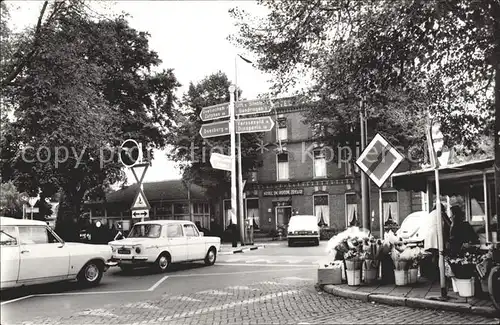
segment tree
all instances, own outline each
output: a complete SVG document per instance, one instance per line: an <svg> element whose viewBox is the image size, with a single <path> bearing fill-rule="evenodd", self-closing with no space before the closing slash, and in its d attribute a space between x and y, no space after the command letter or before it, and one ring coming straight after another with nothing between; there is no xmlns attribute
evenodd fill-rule
<svg viewBox="0 0 500 325"><path fill-rule="evenodd" d="M495 90L492 82L496 68L498 76L500 49L500 3L494 0L484 1L418 1L368 1L320 0L304 2L303 1L259 1L270 10L266 18L252 20L242 10L231 10L240 29L238 35L231 36L233 41L258 55L259 68L277 75L277 89L293 84L294 72L306 70L311 73L314 83L309 95L318 101L306 119L312 123L319 122L327 140L338 144L360 136L357 128L359 112L357 105L363 97L368 107L369 124L376 131L385 132L396 145L423 144L422 122L427 107L440 123L446 140L451 144L462 144L468 147L476 146L477 134L492 132L493 93L500 93L500 83L496 83Z"/></svg>
<svg viewBox="0 0 500 325"><path fill-rule="evenodd" d="M118 160L118 148L124 139L133 138L146 145L142 148L146 154L151 154L153 148L162 148L165 144L166 129L169 125L175 98L175 90L179 85L172 70L152 72L161 62L157 54L148 47L148 34L132 29L123 16L113 19L97 19L90 17L83 2L75 1L50 24L45 24L34 52L30 51L22 69L8 84L5 97L14 104L14 120L8 124L7 129L2 137L2 174L6 180L11 179L22 191L35 192L40 188L44 197L61 191L62 200L58 218L63 220L66 216L79 217L83 198L89 195L102 197L108 185L124 179L121 165Z"/></svg>
<svg viewBox="0 0 500 325"><path fill-rule="evenodd" d="M19 194L20 194L17 190L15 186L12 182L6 182L0 184L0 211L1 215L7 217L22 218L23 214L22 206L22 202L19 201Z"/></svg>
<svg viewBox="0 0 500 325"><path fill-rule="evenodd" d="M221 193L221 187L227 186L229 172L212 168L209 161L211 152L229 154L229 137L225 136L207 139L203 139L199 133L202 123L200 116L201 108L222 103L229 102L229 93L228 89L231 83L226 75L220 71L206 77L197 84L190 83L188 91L183 97L182 104L175 118L176 127L171 128L170 142L177 149L168 154L169 158L180 163L183 170L183 179L198 184L207 188L218 188L218 191L208 191L216 195ZM259 163L256 159L255 145L260 134L242 134L242 169L244 173L253 168Z"/></svg>

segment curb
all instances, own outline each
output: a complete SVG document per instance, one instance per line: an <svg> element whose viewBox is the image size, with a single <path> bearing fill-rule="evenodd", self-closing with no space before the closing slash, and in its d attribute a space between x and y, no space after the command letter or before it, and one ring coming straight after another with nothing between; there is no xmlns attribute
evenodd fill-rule
<svg viewBox="0 0 500 325"><path fill-rule="evenodd" d="M472 306L468 304L434 300L419 298L411 298L381 294L376 294L365 292L361 292L344 288L336 287L336 285L318 285L321 290L327 293L344 298L355 299L367 302L372 302L394 306L403 306L422 309L434 309L467 313L493 318L499 317L500 313L494 308L478 306Z"/></svg>
<svg viewBox="0 0 500 325"><path fill-rule="evenodd" d="M230 255L240 253L242 253L253 250L261 249L265 248L265 245L260 245L262 246L257 246L241 248L236 250L230 251L222 251L222 249L219 253L219 255Z"/></svg>

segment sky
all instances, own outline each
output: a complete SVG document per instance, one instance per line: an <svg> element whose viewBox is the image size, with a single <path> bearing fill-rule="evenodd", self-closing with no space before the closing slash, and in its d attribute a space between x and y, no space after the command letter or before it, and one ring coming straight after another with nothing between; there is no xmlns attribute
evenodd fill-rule
<svg viewBox="0 0 500 325"><path fill-rule="evenodd" d="M162 62L161 69L173 68L177 78L182 85L178 93L179 98L185 91L190 82L196 82L219 70L223 72L243 90L242 98L251 99L269 91L271 77L259 71L250 64L235 58L240 54L250 60L256 59L252 54L238 48L227 40L227 36L238 31L227 11L231 8L238 7L254 14L260 15L266 13L265 9L254 1L216 1L212 0L198 1L143 1L94 1L89 5L95 12L104 14L110 17L112 13L128 12L131 16L128 20L133 28L150 33L150 48L158 53ZM17 30L36 24L42 1L7 1L11 9L11 26ZM154 160L145 177L146 182L180 178L180 173L174 162L168 161L163 152L156 152ZM128 184L135 182L131 173L127 172Z"/></svg>

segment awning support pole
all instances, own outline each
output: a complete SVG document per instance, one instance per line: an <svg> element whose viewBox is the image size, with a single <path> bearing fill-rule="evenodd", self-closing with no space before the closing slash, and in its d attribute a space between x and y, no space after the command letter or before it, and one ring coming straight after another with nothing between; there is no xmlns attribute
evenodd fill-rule
<svg viewBox="0 0 500 325"><path fill-rule="evenodd" d="M488 192L487 187L488 189L487 182L487 176L485 171L483 171L483 182L484 202L484 214L485 212L484 220L485 224L486 242L490 242L489 222L489 217L488 204Z"/></svg>

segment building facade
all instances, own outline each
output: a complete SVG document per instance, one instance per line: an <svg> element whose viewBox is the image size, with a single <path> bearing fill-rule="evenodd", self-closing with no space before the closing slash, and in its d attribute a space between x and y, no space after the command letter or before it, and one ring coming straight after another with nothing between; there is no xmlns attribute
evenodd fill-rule
<svg viewBox="0 0 500 325"><path fill-rule="evenodd" d="M304 123L304 114L308 108L295 102L293 98L287 98L279 101L271 115L275 122L275 126L271 132L266 132L261 143L254 144L262 162L262 167L248 174L245 189L245 216L253 221L254 227L263 231L270 231L286 224L293 214L302 214L317 215L318 223L323 222L330 227L342 230L351 224L361 221L360 171L352 162L360 153L353 154L350 163L333 159L333 155L344 155L341 148L330 148L314 141L312 127ZM422 210L422 202L419 193L414 194L392 188L389 180L384 186L382 192L384 221L390 217L398 223L411 212ZM379 230L379 191L375 184L371 182L370 193L371 227L374 232ZM224 219L224 226L229 225L230 196L226 193L223 203ZM397 170L405 170L406 166L403 162Z"/></svg>
<svg viewBox="0 0 500 325"><path fill-rule="evenodd" d="M189 220L195 222L199 222L202 227L209 229L213 220L211 212L212 209L206 194L206 190L198 185L185 183L181 180L168 180L170 181L152 182L143 184L145 195L151 207L149 211L149 220L158 220L162 219L177 220ZM88 212L92 222L99 221L103 224L111 228L113 225L118 228L128 231L134 222L140 221L142 218L133 218L131 208L134 199L140 188L135 184L122 189L108 194L105 201L86 203L85 207Z"/></svg>

